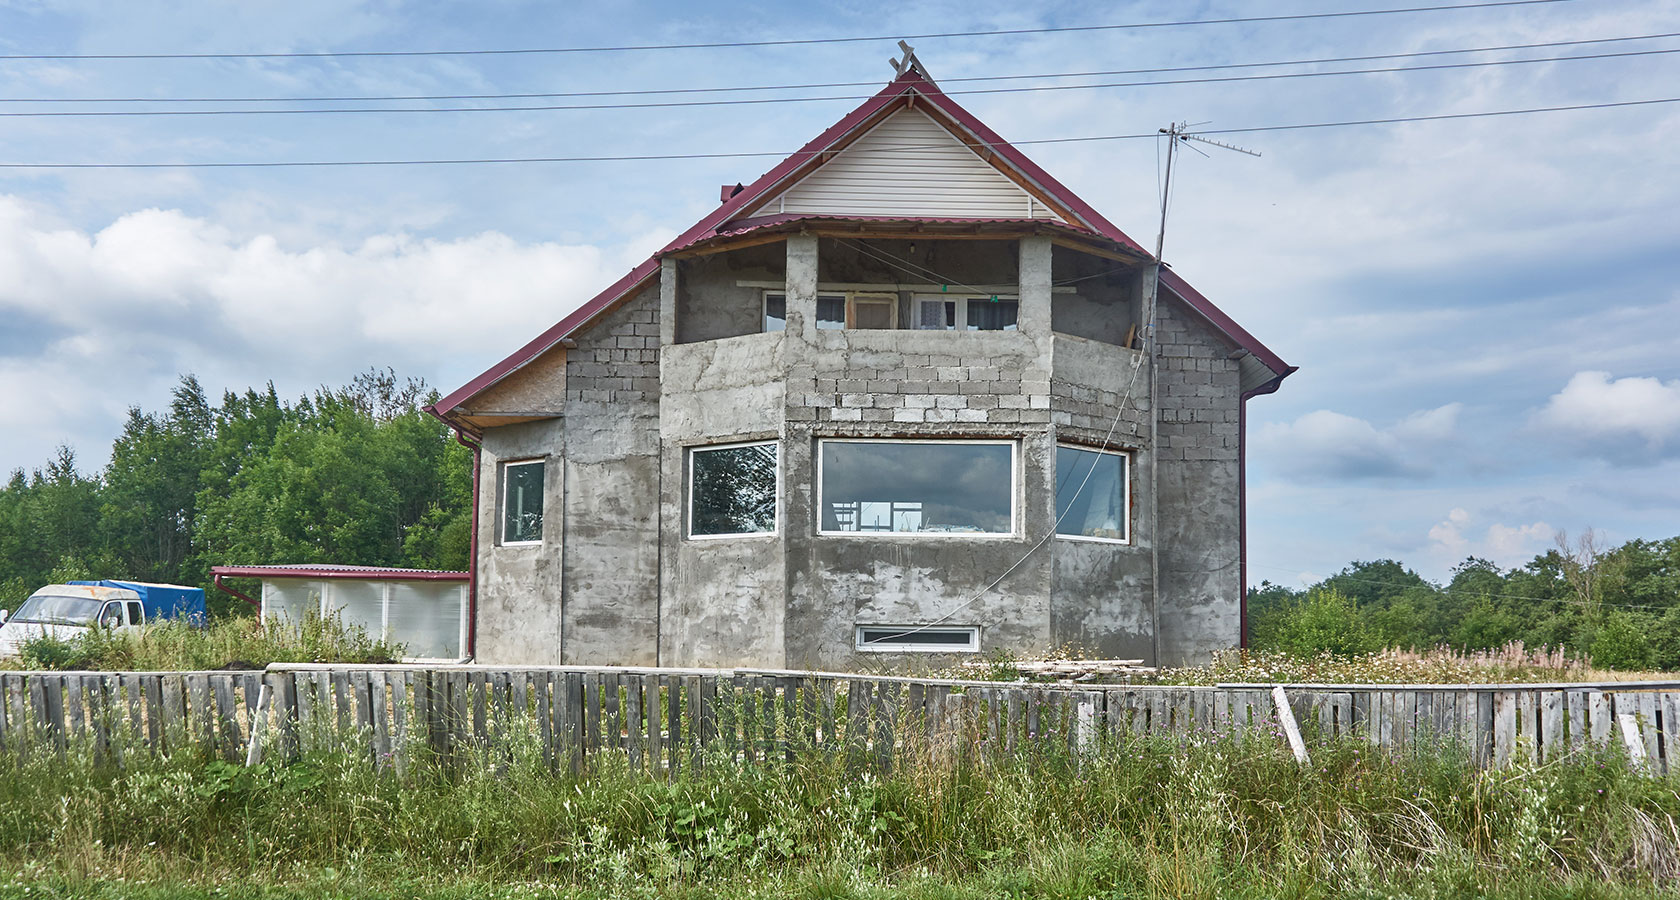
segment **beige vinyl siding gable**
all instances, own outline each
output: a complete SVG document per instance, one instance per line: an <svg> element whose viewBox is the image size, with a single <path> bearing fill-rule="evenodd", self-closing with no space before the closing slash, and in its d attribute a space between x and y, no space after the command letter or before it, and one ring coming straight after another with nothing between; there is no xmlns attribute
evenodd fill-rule
<svg viewBox="0 0 1680 900"><path fill-rule="evenodd" d="M981 158L922 111L907 108L888 117L811 174L756 209L754 216L782 213L924 217L995 218L1038 218L1061 222L1060 216Z"/></svg>

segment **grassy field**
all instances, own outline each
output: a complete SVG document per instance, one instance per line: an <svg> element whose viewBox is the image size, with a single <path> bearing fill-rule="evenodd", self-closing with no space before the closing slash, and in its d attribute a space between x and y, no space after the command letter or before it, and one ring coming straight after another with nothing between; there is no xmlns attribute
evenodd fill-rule
<svg viewBox="0 0 1680 900"><path fill-rule="evenodd" d="M26 642L19 656L0 660L0 668L35 670L174 671L261 668L271 663L322 662L391 663L403 656L404 646L371 638L363 628L344 625L339 619L311 616L296 624L265 624L250 615L213 618L207 627L195 627L180 621L158 621L136 630L90 629L70 639L43 637Z"/></svg>
<svg viewBox="0 0 1680 900"><path fill-rule="evenodd" d="M1273 741L1127 737L1078 758L1049 750L988 766L927 756L887 774L859 772L815 754L774 768L746 768L718 758L670 783L610 768L582 780L549 773L534 745L499 746L449 774L421 764L401 776L375 773L363 755L323 751L294 763L247 769L187 756L131 761L126 771L95 765L87 752L0 759L0 896L153 897L997 898L1220 897L1631 897L1671 895L1680 870L1680 780L1638 776L1613 752L1491 771L1475 771L1450 745L1388 755L1356 741L1316 746L1313 765L1303 770Z"/></svg>

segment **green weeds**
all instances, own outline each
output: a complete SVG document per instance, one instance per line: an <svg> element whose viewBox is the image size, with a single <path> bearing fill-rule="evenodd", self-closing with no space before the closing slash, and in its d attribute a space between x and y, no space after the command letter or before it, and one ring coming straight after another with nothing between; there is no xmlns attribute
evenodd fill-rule
<svg viewBox="0 0 1680 900"><path fill-rule="evenodd" d="M363 628L344 624L336 617L323 618L312 614L299 623L264 623L252 617L215 618L207 627L194 627L181 621L158 621L132 631L93 628L66 640L45 635L25 642L18 657L0 661L0 666L33 670L165 671L260 668L275 662L326 662L379 664L397 662L405 652L403 645L371 638Z"/></svg>
<svg viewBox="0 0 1680 900"><path fill-rule="evenodd" d="M949 754L921 754L889 773L854 768L817 752L754 767L714 754L673 780L649 777L608 756L583 778L551 772L538 748L511 737L505 746L463 748L453 770L433 765L418 747L402 774L375 770L363 751L318 749L295 761L247 768L184 753L169 757L131 756L122 770L77 749L0 757L0 896L176 897L228 892L269 897L808 897L812 898L1365 897L1393 896L1628 897L1660 893L1680 877L1680 796L1675 779L1639 777L1612 751L1483 772L1448 744L1386 754L1356 740L1318 744L1306 769L1269 740L1122 736L1083 756L1052 747L991 763Z"/></svg>

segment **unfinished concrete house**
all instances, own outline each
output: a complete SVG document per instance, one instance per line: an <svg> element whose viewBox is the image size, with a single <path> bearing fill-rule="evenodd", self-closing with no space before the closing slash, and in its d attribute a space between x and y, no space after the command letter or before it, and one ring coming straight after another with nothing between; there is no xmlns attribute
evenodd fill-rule
<svg viewBox="0 0 1680 900"><path fill-rule="evenodd" d="M750 185L725 188L718 208L623 278L431 409L476 449L476 511L468 653L485 663L873 668L1001 649L1028 654L1070 644L1101 657L1181 665L1244 640L1244 404L1274 390L1292 369L1172 271L938 89L911 58L887 87Z"/></svg>

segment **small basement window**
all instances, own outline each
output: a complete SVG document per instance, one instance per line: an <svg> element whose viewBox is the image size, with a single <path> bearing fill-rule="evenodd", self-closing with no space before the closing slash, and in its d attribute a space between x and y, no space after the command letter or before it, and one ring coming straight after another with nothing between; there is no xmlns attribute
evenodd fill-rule
<svg viewBox="0 0 1680 900"><path fill-rule="evenodd" d="M774 441L692 448L689 452L689 536L699 538L709 538L774 533L776 529L778 446Z"/></svg>
<svg viewBox="0 0 1680 900"><path fill-rule="evenodd" d="M960 330L975 331L998 330L1015 331L1018 327L1018 300L1012 297L984 296L921 296L916 297L916 315L915 328L919 330Z"/></svg>
<svg viewBox="0 0 1680 900"><path fill-rule="evenodd" d="M503 489L502 544L509 545L540 543L542 538L544 478L545 463L541 460L506 463L503 468Z"/></svg>
<svg viewBox="0 0 1680 900"><path fill-rule="evenodd" d="M868 652L912 651L931 652L977 652L979 647L977 626L857 626L856 635L856 650Z"/></svg>
<svg viewBox="0 0 1680 900"><path fill-rule="evenodd" d="M1057 522L1056 533L1060 538L1124 543L1129 541L1129 500L1128 455L1120 452L1059 445L1057 449L1056 502Z"/></svg>
<svg viewBox="0 0 1680 900"><path fill-rule="evenodd" d="M821 534L916 534L924 536L1006 535L1015 533L1015 443L1011 441L916 441L829 439L818 441L818 490L819 530Z"/></svg>

